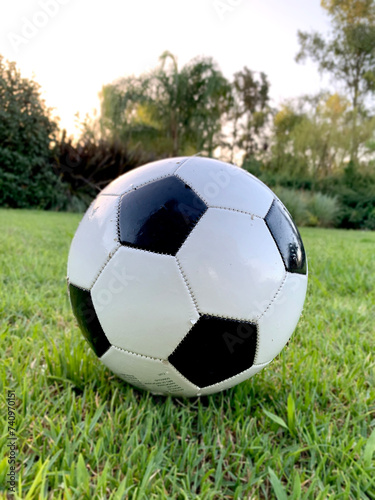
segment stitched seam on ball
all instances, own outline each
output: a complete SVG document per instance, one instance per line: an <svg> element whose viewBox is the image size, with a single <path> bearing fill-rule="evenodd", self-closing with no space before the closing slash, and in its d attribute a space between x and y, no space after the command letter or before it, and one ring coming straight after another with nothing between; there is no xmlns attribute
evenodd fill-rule
<svg viewBox="0 0 375 500"><path fill-rule="evenodd" d="M205 386L200 389L202 390L211 389L236 378L243 374L249 370L254 367L264 367L268 365L271 361L268 362L259 364L254 364L249 368L246 369L239 373L220 382L213 384L209 386ZM222 389L225 390L225 389L226 388Z"/></svg>
<svg viewBox="0 0 375 500"><path fill-rule="evenodd" d="M158 255L162 256L173 257L171 258L175 257L169 253L153 251L154 250L147 250L139 246L127 243L120 243L120 246L124 247L122 248L127 248L143 252L150 254Z"/></svg>
<svg viewBox="0 0 375 500"><path fill-rule="evenodd" d="M276 292L268 305L261 315L257 318L258 323L258 325L260 320L266 313L274 302L280 293L286 281L287 276L287 272L285 272L285 275L281 284ZM256 360L259 353L260 345L259 346L260 338L258 334L257 336L256 349L255 348L254 360Z"/></svg>
<svg viewBox="0 0 375 500"><path fill-rule="evenodd" d="M174 170L174 175L180 178L177 174L178 170L185 164L192 159L196 157L195 156L191 156L186 158L185 158L179 165L175 171ZM182 178L181 180L183 180Z"/></svg>
<svg viewBox="0 0 375 500"><path fill-rule="evenodd" d="M135 191L142 187L143 187L154 182L165 178L171 177L175 174L171 173L168 173L154 178L136 186L131 187L129 190L121 194L123 196L131 191Z"/></svg>
<svg viewBox="0 0 375 500"><path fill-rule="evenodd" d="M207 208L199 217L190 231L189 235L187 236L185 240L179 248L177 252L176 251L176 256L186 244L189 240L196 229L200 221L208 211L209 208Z"/></svg>
<svg viewBox="0 0 375 500"><path fill-rule="evenodd" d="M166 256L174 259L177 265L179 271L179 275L182 282L186 287L193 304L195 311L198 315L198 317L197 322L199 319L199 314L198 304L192 292L192 290L190 286L179 262L177 258L170 255ZM187 334L187 332L185 332L181 338L178 341L172 352L169 356L173 353L184 339ZM157 252L150 252L143 250L139 250L148 253L153 253L155 254ZM193 327L195 323L190 326ZM139 251L138 248L137 251Z"/></svg>
<svg viewBox="0 0 375 500"><path fill-rule="evenodd" d="M234 321L237 323L246 323L258 327L256 320L237 318L239 317L227 316L222 314L218 314L214 313L205 312L200 314L202 314L202 316L209 316L210 318L223 319L229 321Z"/></svg>
<svg viewBox="0 0 375 500"><path fill-rule="evenodd" d="M200 310L200 314L214 318L221 319L226 319L224 320L239 322L251 324L257 327L258 327L257 320L257 318L252 319L246 318L241 318L237 316L231 316L223 314L219 314L214 312L208 312L206 309L204 312Z"/></svg>
<svg viewBox="0 0 375 500"><path fill-rule="evenodd" d="M173 368L185 381L194 386L195 389L201 390L201 388L187 379L184 375L177 370L175 366L166 359L153 357L146 355L141 354L130 351L127 350L111 344L111 348L112 347L117 350L136 357L142 358L146 360L157 361L161 362L164 366L166 366L165 362L167 362L169 367ZM105 355L104 353L103 355L100 359Z"/></svg>
<svg viewBox="0 0 375 500"><path fill-rule="evenodd" d="M143 186L153 182L164 178L173 176L178 169L186 160L184 160L181 164L177 165L177 166L173 172L166 174L147 181L139 185L135 186L134 187L131 183L131 186L120 193L115 194L113 193L104 193L101 195L106 196L120 196L120 197L124 195Z"/></svg>
<svg viewBox="0 0 375 500"><path fill-rule="evenodd" d="M198 302L195 297L193 293L193 291L183 270L181 264L176 256L175 258L181 277L187 288L190 296L192 300L197 313L200 314L199 308L198 306ZM178 345L180 344L180 342L184 339L181 339ZM177 347L173 350L174 353L174 351Z"/></svg>
<svg viewBox="0 0 375 500"><path fill-rule="evenodd" d="M154 255L167 257L171 258L175 258L175 255L173 255L169 253L153 251L154 250L148 250L136 245L126 243L122 244L121 242L118 244L122 247L126 249L130 249L135 250L138 252L143 252L147 254L151 254Z"/></svg>
<svg viewBox="0 0 375 500"><path fill-rule="evenodd" d="M249 215L253 218L257 218L263 220L265 219L263 217L250 212L233 208L220 206L214 206L210 205L210 208L220 209L225 210L232 211L245 214L245 215Z"/></svg>
<svg viewBox="0 0 375 500"><path fill-rule="evenodd" d="M75 284L70 281L68 277L67 279L68 285L71 285L83 291L90 292L90 289L85 288Z"/></svg>
<svg viewBox="0 0 375 500"><path fill-rule="evenodd" d="M116 253L121 246L119 242L113 251L111 251L106 260L95 277L90 287L90 291L92 289L96 282L108 263Z"/></svg>
<svg viewBox="0 0 375 500"><path fill-rule="evenodd" d="M120 196L119 197L118 204L116 212L116 218L117 234L117 238L120 245L121 245L121 241L120 226L120 215L122 195Z"/></svg>
<svg viewBox="0 0 375 500"><path fill-rule="evenodd" d="M209 203L192 185L180 177L181 176L176 175L180 180L190 187L191 190L204 202L207 207L207 209L210 205Z"/></svg>
<svg viewBox="0 0 375 500"><path fill-rule="evenodd" d="M178 373L178 375L182 377L185 381L194 386L194 388L198 390L198 393L201 388L197 385L192 382L187 378L178 370L177 369L169 360L167 360L170 367Z"/></svg>
<svg viewBox="0 0 375 500"><path fill-rule="evenodd" d="M194 186L190 185L192 184L190 183L177 174L175 172L175 176L183 182L184 182L185 185L189 186L192 191L205 203L208 208L210 205L208 201L204 198L202 194L201 194L196 190Z"/></svg>
<svg viewBox="0 0 375 500"><path fill-rule="evenodd" d="M226 207L216 206L211 205L209 201L201 194L187 181L177 174L179 169L182 165L175 171L174 175L180 179L192 189L194 193L202 199L209 208L218 208L236 211L241 213L248 214L261 219L264 220L265 218L249 212L239 210ZM233 165L234 167L239 168L242 172L242 170L258 183L267 189L274 195L274 194L267 186L254 176L240 167ZM268 213L270 209L275 198L273 197L271 204L267 212ZM195 157L189 157L187 161ZM187 162L182 162L185 163Z"/></svg>
<svg viewBox="0 0 375 500"><path fill-rule="evenodd" d="M202 218L206 213L208 210L208 206L199 216L194 222L192 227L188 235L185 239L184 241L178 249L175 255L176 257L179 252L185 245L198 225L198 224Z"/></svg>
<svg viewBox="0 0 375 500"><path fill-rule="evenodd" d="M155 361L159 361L161 362L166 361L166 360L162 358L158 358L133 352L111 344L111 348L112 346L113 348L131 355L134 356L149 360ZM104 356L103 354L102 358Z"/></svg>
<svg viewBox="0 0 375 500"><path fill-rule="evenodd" d="M271 209L271 208L273 204L275 200L276 202L276 200L275 196L273 196L271 202L271 203L267 211L267 213L264 217L264 221L266 222L266 218ZM272 191L270 192L273 194ZM268 225L267 226L268 228Z"/></svg>
<svg viewBox="0 0 375 500"><path fill-rule="evenodd" d="M277 201L276 197L273 197L273 199L269 208L264 218L265 221L267 226L271 233L272 235L272 233L267 223L266 219L272 207L274 202L278 202Z"/></svg>
<svg viewBox="0 0 375 500"><path fill-rule="evenodd" d="M263 317L270 308L272 304L273 304L280 293L286 281L287 275L289 273L285 272L285 275L278 289L275 293L273 297L268 305L261 315L257 318L258 321Z"/></svg>
<svg viewBox="0 0 375 500"><path fill-rule="evenodd" d="M192 158L190 157L186 157L180 162L176 162L177 167L175 169L173 173L173 175L175 175L179 168L184 164Z"/></svg>
<svg viewBox="0 0 375 500"><path fill-rule="evenodd" d="M249 320L242 320L237 318L221 315L216 315L208 313L204 313L200 312L198 308L198 304L196 304L196 308L200 316L200 318L199 319L205 316L208 316L212 318L223 319L229 321L235 321L236 323L240 322L250 324L256 327L257 341L258 339L259 327L257 323L253 321ZM187 334L184 335L184 336L169 355L168 358L168 361L170 356L172 356L177 349L184 340L186 338ZM196 323L192 326L192 328L194 327ZM192 295L193 301L194 299ZM254 358L255 360L255 356L254 354ZM191 383L193 382L188 381ZM182 274L182 269L181 272Z"/></svg>
<svg viewBox="0 0 375 500"><path fill-rule="evenodd" d="M115 195L120 197L120 201L123 196L130 193L130 192L135 191L142 187L152 183L153 182L166 178L171 177L175 174L172 171L172 173L161 175L163 176L156 177L141 184L134 186L132 185L119 194ZM107 194L103 194L104 197ZM110 196L109 194L106 196Z"/></svg>

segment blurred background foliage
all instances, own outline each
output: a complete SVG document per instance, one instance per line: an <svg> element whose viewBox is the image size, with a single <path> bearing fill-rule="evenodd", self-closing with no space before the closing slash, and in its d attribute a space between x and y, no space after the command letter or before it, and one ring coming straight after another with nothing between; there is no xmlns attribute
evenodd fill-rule
<svg viewBox="0 0 375 500"><path fill-rule="evenodd" d="M253 71L246 67L234 74L232 81L224 77L215 61L208 57L197 57L180 68L174 55L167 51L160 56L160 64L150 73L121 78L103 87L100 94L101 108L97 115L87 116L81 123L81 135L77 138L67 137L42 99L38 83L22 77L15 64L0 57L0 205L6 207L82 211L105 185L118 176L144 163L165 157L189 155L199 153L234 163L259 177L274 190L287 206L298 224L312 226L375 229L375 5L373 0L322 0L321 4L331 19L331 33L326 34L298 32L300 48L295 61L300 62L309 59L315 62L319 71L330 75L334 91L322 91L317 95L300 96L284 102L276 109L272 107L269 95L270 83L266 74Z"/></svg>

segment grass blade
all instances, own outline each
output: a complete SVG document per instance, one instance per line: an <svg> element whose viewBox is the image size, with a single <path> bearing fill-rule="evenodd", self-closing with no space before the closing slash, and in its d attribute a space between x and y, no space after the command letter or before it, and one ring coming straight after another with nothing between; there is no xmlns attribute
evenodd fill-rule
<svg viewBox="0 0 375 500"><path fill-rule="evenodd" d="M295 402L293 397L291 393L290 393L288 397L287 404L287 412L288 426L290 431L294 434L296 430L295 408Z"/></svg>
<svg viewBox="0 0 375 500"><path fill-rule="evenodd" d="M274 471L270 468L268 468L268 470L270 481L275 493L277 500L288 500L287 495L280 481L277 477Z"/></svg>
<svg viewBox="0 0 375 500"><path fill-rule="evenodd" d="M363 458L364 464L367 468L371 466L372 457L375 451L375 429L374 429L368 439L364 450Z"/></svg>
<svg viewBox="0 0 375 500"><path fill-rule="evenodd" d="M280 426L288 430L288 426L282 418L276 415L275 414L264 409L263 408L263 412L274 422Z"/></svg>

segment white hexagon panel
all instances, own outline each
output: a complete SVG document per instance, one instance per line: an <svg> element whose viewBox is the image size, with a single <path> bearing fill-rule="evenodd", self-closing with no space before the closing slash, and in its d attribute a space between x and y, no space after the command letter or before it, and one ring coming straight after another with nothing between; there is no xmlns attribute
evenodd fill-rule
<svg viewBox="0 0 375 500"><path fill-rule="evenodd" d="M72 242L70 249L68 261L68 274L69 282L83 289L90 289L100 271L105 265L120 245L117 230L117 212L119 201L119 197L98 196L88 209L79 225Z"/></svg>
<svg viewBox="0 0 375 500"><path fill-rule="evenodd" d="M279 353L290 338L296 327L302 311L307 288L307 276L288 272L284 283L279 292L265 310L258 320L258 333L257 348L254 363L259 364L269 362Z"/></svg>
<svg viewBox="0 0 375 500"><path fill-rule="evenodd" d="M261 217L265 217L273 201L274 197L272 193L264 184L241 168L216 160L200 157L196 157L188 161L184 162L176 171L176 175L193 188L202 198L209 207L216 207L225 208L237 211L241 211Z"/></svg>
<svg viewBox="0 0 375 500"><path fill-rule="evenodd" d="M104 364L121 378L127 382L141 389L145 389L157 394L170 394L176 396L180 395L185 396L193 396L198 394L199 388L186 379L167 361L139 355L111 346L100 359Z"/></svg>
<svg viewBox="0 0 375 500"><path fill-rule="evenodd" d="M183 245L177 254L177 258L195 297L199 311L203 314L247 320L254 320L262 314L281 286L286 276L286 271L279 251L263 219L239 212L214 208L209 208Z"/></svg>
<svg viewBox="0 0 375 500"><path fill-rule="evenodd" d="M200 317L199 316L187 287L180 272L176 261L172 256L153 253L122 246L116 253L100 275L91 291L92 301L100 323L110 343L115 346L135 353L156 358L166 359Z"/></svg>

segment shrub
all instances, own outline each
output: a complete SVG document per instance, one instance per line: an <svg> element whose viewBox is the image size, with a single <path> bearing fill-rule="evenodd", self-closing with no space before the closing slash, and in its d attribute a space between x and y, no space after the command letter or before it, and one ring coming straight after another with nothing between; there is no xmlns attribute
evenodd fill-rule
<svg viewBox="0 0 375 500"><path fill-rule="evenodd" d="M64 205L65 194L67 187L53 172L46 158L40 157L29 157L25 155L9 149L0 147L0 205L12 208L25 208L34 207L42 209L51 209Z"/></svg>
<svg viewBox="0 0 375 500"><path fill-rule="evenodd" d="M299 225L318 225L324 227L337 227L353 229L362 229L375 230L375 161L366 165L355 165L349 162L345 170L323 178L306 177L286 172L276 172L264 165L257 166L260 178L285 200L285 204ZM308 212L310 217L305 218Z"/></svg>
<svg viewBox="0 0 375 500"><path fill-rule="evenodd" d="M340 219L341 208L336 197L331 197L325 194L318 192L314 193L311 193L307 200L307 208L310 220L308 225L315 225L321 227L335 227Z"/></svg>
<svg viewBox="0 0 375 500"><path fill-rule="evenodd" d="M341 210L337 199L319 192L315 193L306 191L294 190L283 187L277 187L273 190L284 204L292 216L295 223L300 226L334 227L340 219L340 214Z"/></svg>
<svg viewBox="0 0 375 500"><path fill-rule="evenodd" d="M279 186L275 188L274 187L274 191L286 207L290 213L293 219L298 226L304 226L308 225L309 220L309 216L306 201L306 197L302 191L294 190Z"/></svg>
<svg viewBox="0 0 375 500"><path fill-rule="evenodd" d="M358 168L349 163L343 174L326 178L320 182L320 188L324 193L335 196L341 205L341 211L339 223L339 227L355 229L364 229L375 230L375 174L373 169L369 168L368 171L358 171Z"/></svg>
<svg viewBox="0 0 375 500"><path fill-rule="evenodd" d="M96 140L89 137L84 138L77 145L63 136L57 147L52 167L55 174L68 188L65 195L65 202L61 209L73 211L85 209L89 204L106 185L114 179L132 169L155 159L139 149L130 150L127 146L118 141Z"/></svg>
<svg viewBox="0 0 375 500"><path fill-rule="evenodd" d="M0 205L16 208L36 207L45 209L55 207L63 202L65 185L53 174L49 162L51 154L51 145L56 138L57 124L51 117L51 110L47 108L41 97L39 85L33 81L22 77L15 64L7 61L0 55L0 201Z"/></svg>

